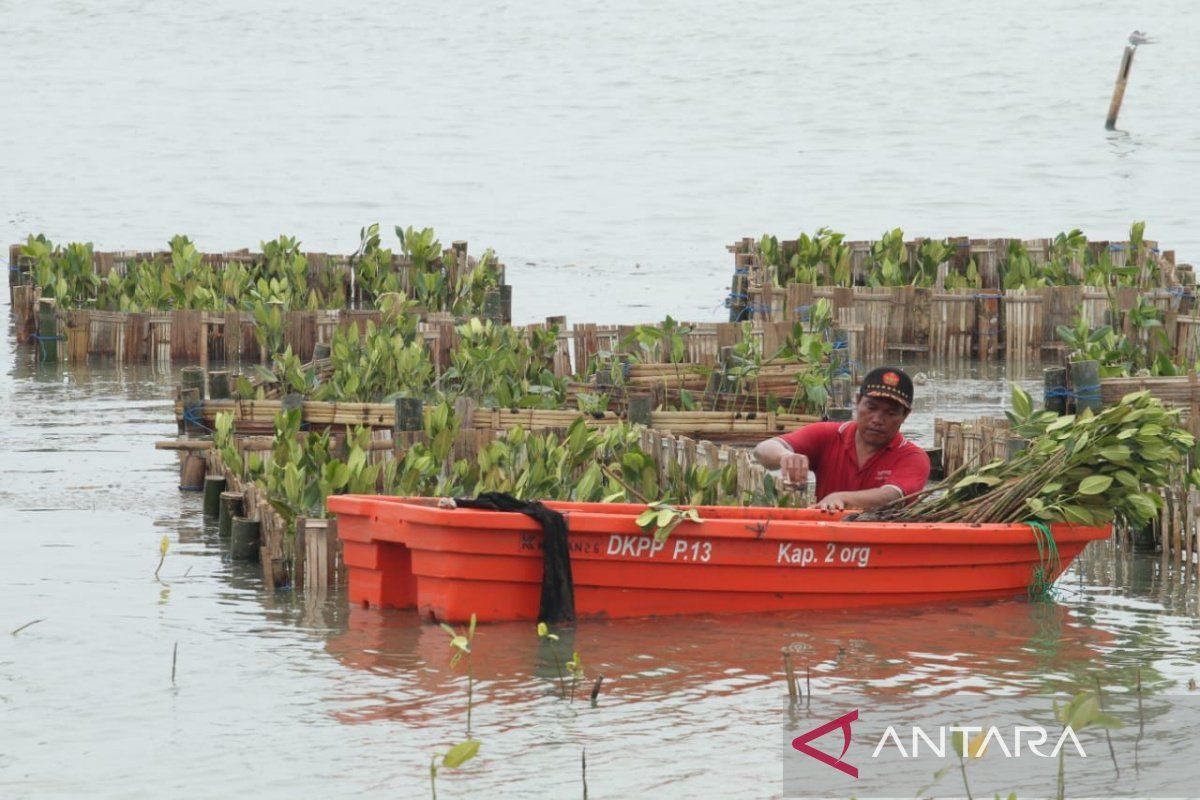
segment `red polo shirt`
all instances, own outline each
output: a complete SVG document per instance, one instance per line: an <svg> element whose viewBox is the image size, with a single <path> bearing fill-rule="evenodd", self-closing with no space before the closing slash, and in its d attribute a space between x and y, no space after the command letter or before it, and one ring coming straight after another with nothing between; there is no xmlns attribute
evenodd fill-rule
<svg viewBox="0 0 1200 800"><path fill-rule="evenodd" d="M779 437L796 452L808 456L811 468L816 474L816 496L818 500L835 492L858 491L894 485L905 496L925 488L931 469L929 458L924 450L898 433L887 446L874 453L864 465L858 466L855 442L856 422L825 422L810 424Z"/></svg>

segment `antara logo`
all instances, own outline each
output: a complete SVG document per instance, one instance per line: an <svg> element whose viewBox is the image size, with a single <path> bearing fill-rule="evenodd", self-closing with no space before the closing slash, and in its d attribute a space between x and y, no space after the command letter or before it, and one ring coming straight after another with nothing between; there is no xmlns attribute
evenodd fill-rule
<svg viewBox="0 0 1200 800"><path fill-rule="evenodd" d="M858 768L842 761L849 747L851 740L851 723L858 720L858 710L856 709L840 717L831 721L793 739L792 744L793 748L852 777L857 779L859 775ZM826 753L816 749L808 744L811 740L818 739L827 733L840 728L843 733L843 747L838 757L834 758Z"/></svg>
<svg viewBox="0 0 1200 800"><path fill-rule="evenodd" d="M1002 731L994 726L939 726L934 737L918 726L910 727L911 746L906 749L903 738L894 726L888 725L869 758L876 759L887 746L895 747L902 759L919 758L922 743L931 756L947 758L947 731L953 737L958 736L973 757L980 757L993 743L1006 758L1020 758L1023 750L1036 757L1056 759L1065 747L1072 749L1078 757L1087 758L1087 754L1071 726L1065 726L1050 752L1044 752L1039 748L1050 741L1050 733L1042 726L1015 726L1012 735L1013 744L1010 748ZM792 740L792 748L854 778L859 778L859 769L844 760L851 742L852 723L859 720L859 711L855 709ZM843 742L841 751L836 758L814 747L809 743L839 728L842 732Z"/></svg>

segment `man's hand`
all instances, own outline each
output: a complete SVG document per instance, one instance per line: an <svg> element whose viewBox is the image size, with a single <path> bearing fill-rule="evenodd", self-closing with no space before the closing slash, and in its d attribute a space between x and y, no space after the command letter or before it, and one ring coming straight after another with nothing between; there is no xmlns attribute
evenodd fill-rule
<svg viewBox="0 0 1200 800"><path fill-rule="evenodd" d="M809 461L806 455L795 453L786 453L780 457L779 466L784 481L789 484L802 487L807 483L809 468Z"/></svg>
<svg viewBox="0 0 1200 800"><path fill-rule="evenodd" d="M846 493L842 492L837 492L824 496L814 507L826 510L844 510L846 507Z"/></svg>

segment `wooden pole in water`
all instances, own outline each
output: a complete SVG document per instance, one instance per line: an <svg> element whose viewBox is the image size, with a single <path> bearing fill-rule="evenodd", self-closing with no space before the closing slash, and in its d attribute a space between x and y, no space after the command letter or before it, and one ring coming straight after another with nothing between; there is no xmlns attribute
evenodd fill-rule
<svg viewBox="0 0 1200 800"><path fill-rule="evenodd" d="M422 431L424 427L423 401L419 398L405 397L396 397L394 401L394 433L398 434L397 439L401 438L402 434Z"/></svg>
<svg viewBox="0 0 1200 800"><path fill-rule="evenodd" d="M507 284L502 284L499 288L500 292L502 323L508 325L512 325L512 286Z"/></svg>
<svg viewBox="0 0 1200 800"><path fill-rule="evenodd" d="M1044 406L1046 410L1055 412L1059 416L1066 414L1067 388L1067 370L1063 367L1049 367L1044 370Z"/></svg>
<svg viewBox="0 0 1200 800"><path fill-rule="evenodd" d="M229 399L230 395L230 390L229 371L213 371L209 373L209 395L211 399Z"/></svg>
<svg viewBox="0 0 1200 800"><path fill-rule="evenodd" d="M194 389L198 391L200 401L206 398L205 388L205 373L204 368L194 366L184 367L181 371L181 387L183 390Z"/></svg>
<svg viewBox="0 0 1200 800"><path fill-rule="evenodd" d="M797 681L793 665L791 659L791 652L785 647L782 651L782 655L789 698L794 702L798 696L798 690Z"/></svg>
<svg viewBox="0 0 1200 800"><path fill-rule="evenodd" d="M218 532L221 539L227 539L231 536L232 520L243 515L243 494L239 492L220 492L219 499Z"/></svg>
<svg viewBox="0 0 1200 800"><path fill-rule="evenodd" d="M186 450L182 452L183 459L180 472L180 489L190 491L202 491L204 487L204 480L207 467L204 456L196 451Z"/></svg>
<svg viewBox="0 0 1200 800"><path fill-rule="evenodd" d="M205 519L219 520L220 508L220 496L224 492L226 484L226 477L217 475L210 475L205 477L203 507Z"/></svg>
<svg viewBox="0 0 1200 800"><path fill-rule="evenodd" d="M1132 65L1133 57L1136 51L1136 46L1125 46L1119 70L1117 76L1105 124L1106 130L1114 130L1121 106Z"/></svg>
<svg viewBox="0 0 1200 800"><path fill-rule="evenodd" d="M501 324L503 320L502 298L499 288L486 290L483 299L482 316L483 320L492 322L497 325Z"/></svg>
<svg viewBox="0 0 1200 800"><path fill-rule="evenodd" d="M653 401L651 395L631 395L628 399L628 421L632 423L648 426L651 424Z"/></svg>
<svg viewBox="0 0 1200 800"><path fill-rule="evenodd" d="M201 423L204 402L199 391L194 388L181 389L180 396L184 414L179 433L186 436L201 436L205 433L203 424Z"/></svg>
<svg viewBox="0 0 1200 800"><path fill-rule="evenodd" d="M1070 366L1072 389L1074 396L1076 413L1082 412L1086 408L1090 409L1095 413L1101 410L1099 362L1093 360L1072 362Z"/></svg>
<svg viewBox="0 0 1200 800"><path fill-rule="evenodd" d="M253 561L258 560L261 543L261 528L260 521L238 517L233 519L231 527L231 559L242 561Z"/></svg>
<svg viewBox="0 0 1200 800"><path fill-rule="evenodd" d="M58 325L56 309L56 300L52 298L40 298L38 308L38 324L39 360L43 362L56 362L58 358Z"/></svg>

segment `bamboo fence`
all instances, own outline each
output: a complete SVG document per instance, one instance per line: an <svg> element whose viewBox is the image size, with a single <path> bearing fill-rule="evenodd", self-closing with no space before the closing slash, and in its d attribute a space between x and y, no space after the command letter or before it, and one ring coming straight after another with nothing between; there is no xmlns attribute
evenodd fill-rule
<svg viewBox="0 0 1200 800"><path fill-rule="evenodd" d="M754 443L819 420L816 416L769 412L755 413L690 411L650 411L648 426L665 433L727 443ZM181 397L176 399L174 410L179 431L201 434L214 429L217 413L232 414L235 431L240 435L264 435L273 432L275 416L284 409L284 400L204 400L191 405ZM478 430L506 431L519 426L527 430L565 429L581 418L591 427L608 427L629 417L615 412L589 413L576 410L508 409L469 408L467 403L468 427ZM397 430L396 406L391 403L332 403L305 401L300 405L303 423L310 429L344 429L359 426L385 431Z"/></svg>
<svg viewBox="0 0 1200 800"><path fill-rule="evenodd" d="M70 342L66 348L76 361L87 355L111 355L131 362L173 359L206 363L201 353L208 346L211 359L233 359L258 351L253 334L253 318L234 309L220 312L180 309L136 313L60 308L57 334ZM378 312L364 308L371 300L356 283L352 256L314 252L306 253L309 282L323 286L326 273L336 272L355 308L320 311L288 311L288 344L305 359L311 356L312 344L329 340L330 330L352 319L378 317ZM22 244L9 246L9 277L11 308L21 342L37 336L37 319L41 289L34 284L30 260L20 255ZM168 251L93 252L93 270L103 278L114 272L124 276L131 265L140 261L171 261ZM442 255L450 284L479 262L467 253L466 241L456 241ZM245 251L200 254L204 263L218 272L233 264L248 266L263 261L263 254ZM409 258L394 254L391 267L401 278L400 292L416 300L413 276L415 267ZM498 321L511 322L511 287L505 284L506 267L498 262ZM170 341L169 355L160 344ZM88 345L80 341L71 336L83 336ZM235 323L241 331L232 331Z"/></svg>
<svg viewBox="0 0 1200 800"><path fill-rule="evenodd" d="M996 460L1007 459L1012 441L1016 441L1010 432L1011 425L1006 417L981 417L973 421L959 421L935 418L934 427L934 449L940 449L944 474L949 475L964 467L975 468Z"/></svg>
<svg viewBox="0 0 1200 800"><path fill-rule="evenodd" d="M859 325L859 354L864 363L896 362L911 354L942 360L975 357L987 362L1004 356L1009 363L1035 363L1064 349L1057 336L1058 325L1072 325L1080 316L1092 329L1106 323L1121 328L1123 315L1143 296L1164 313L1172 333L1176 325L1169 315L1187 316L1193 303L1195 278L1191 265L1175 265L1174 251L1159 251L1156 242L1146 240L1137 277L1139 289L1124 286L1107 290L1077 285L1006 291L1000 289L1000 266L1005 260L1011 239L979 239L951 237L952 254L941 266L933 289L911 287L865 288L872 242L843 242L850 250L853 288L795 284L773 285L774 269L760 263L757 240L748 237L730 246L736 264L728 302L731 320L789 321L799 317L810 304L823 297L831 302L836 319L844 326ZM981 289L947 290L942 283L949 269L961 270L973 258L981 277ZM1125 266L1129 259L1129 242L1089 242L1093 253L1107 252L1114 266ZM1022 241L1033 263L1047 263L1052 243L1048 238ZM915 266L920 238L906 243L911 266ZM1083 262L1076 258L1067 268L1077 280L1083 277ZM785 258L796 252L796 241L779 243Z"/></svg>

